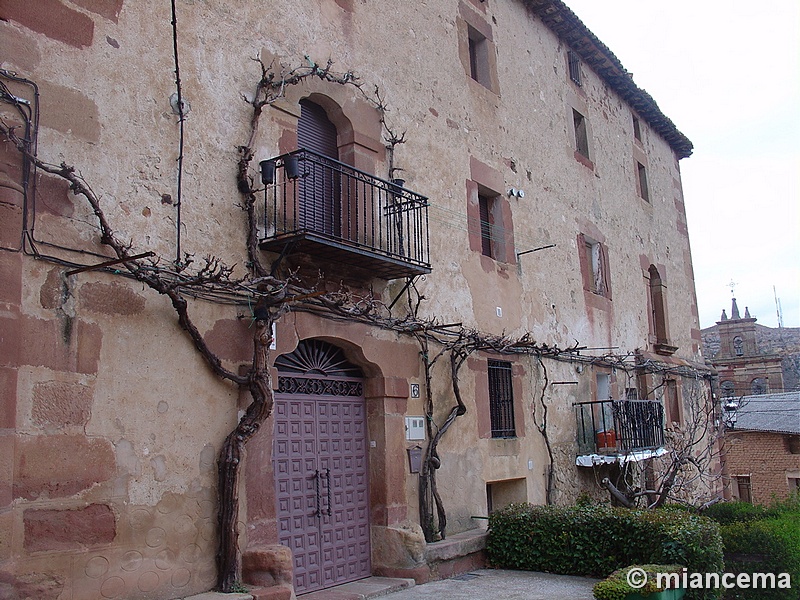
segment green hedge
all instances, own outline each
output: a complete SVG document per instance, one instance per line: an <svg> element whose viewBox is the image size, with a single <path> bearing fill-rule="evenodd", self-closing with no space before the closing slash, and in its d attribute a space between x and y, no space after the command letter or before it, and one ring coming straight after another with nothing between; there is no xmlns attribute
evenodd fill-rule
<svg viewBox="0 0 800 600"><path fill-rule="evenodd" d="M732 573L773 573L777 576L781 573L790 573L792 585L792 590L780 589L773 590L759 589L728 589L724 596L726 600L774 599L800 599L800 494L795 493L787 499L773 502L767 506L738 501L721 503L709 507L703 514L720 523L725 556L725 571Z"/></svg>
<svg viewBox="0 0 800 600"><path fill-rule="evenodd" d="M600 577L605 577L615 570L633 564L682 564L691 572L722 572L722 544L718 524L708 518L671 510L644 511L615 508L605 505L559 507L516 504L490 515L487 551L490 562L496 567ZM710 599L719 596L715 591L689 590L686 599Z"/></svg>
<svg viewBox="0 0 800 600"><path fill-rule="evenodd" d="M732 523L721 528L725 555L725 571L733 573L773 573L777 576L781 573L789 573L791 577L792 589L732 589L725 592L725 600L774 599L800 599L800 519L797 514L788 513L775 518Z"/></svg>
<svg viewBox="0 0 800 600"><path fill-rule="evenodd" d="M743 523L765 519L778 518L788 514L800 518L800 493L794 493L784 500L776 500L768 505L755 505L748 502L736 501L718 503L705 510L702 514L717 521L722 525L728 525L734 523Z"/></svg>

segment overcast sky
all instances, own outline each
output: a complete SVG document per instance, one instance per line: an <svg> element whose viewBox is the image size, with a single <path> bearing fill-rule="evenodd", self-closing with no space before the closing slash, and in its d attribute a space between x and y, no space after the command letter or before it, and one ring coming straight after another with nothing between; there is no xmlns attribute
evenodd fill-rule
<svg viewBox="0 0 800 600"><path fill-rule="evenodd" d="M589 29L608 46L634 78L637 85L651 94L664 112L694 144L694 155L680 161L692 251L701 327L713 326L725 307L730 317L731 281L743 316L746 305L760 324L775 327L778 321L773 285L781 302L784 327L800 327L800 104L800 0L764 0L760 3L738 0L674 0L668 3L644 0L564 0Z"/></svg>

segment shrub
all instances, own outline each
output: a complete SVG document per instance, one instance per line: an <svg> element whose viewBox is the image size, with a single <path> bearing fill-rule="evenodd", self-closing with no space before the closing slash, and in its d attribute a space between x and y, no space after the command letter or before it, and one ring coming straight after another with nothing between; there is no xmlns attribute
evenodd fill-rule
<svg viewBox="0 0 800 600"><path fill-rule="evenodd" d="M724 502L713 505L704 511L703 514L708 517L713 519L722 525L728 525L734 523L743 523L766 518L768 510L765 506L755 505L748 502L736 501L731 502Z"/></svg>
<svg viewBox="0 0 800 600"><path fill-rule="evenodd" d="M703 512L703 516L708 516L723 525L728 525L734 523L744 523L763 519L779 517L783 515L793 514L800 518L800 493L795 492L785 499L773 501L770 505L755 505L748 502L736 501L718 503L711 506Z"/></svg>
<svg viewBox="0 0 800 600"><path fill-rule="evenodd" d="M658 585L657 573L682 573L682 567L678 565L632 565L615 571L605 579L595 584L593 588L593 595L598 600L624 600L629 594L636 593L646 595L667 589ZM629 585L627 577L631 569L642 569L647 575L647 582L643 587L634 588Z"/></svg>
<svg viewBox="0 0 800 600"><path fill-rule="evenodd" d="M796 514L788 513L774 518L743 522L735 522L721 528L725 554L725 571L733 573L773 573L777 576L781 573L790 573L793 589L744 589L734 588L727 591L725 595L726 600L775 599L800 598L800 590L797 586L800 582L800 522Z"/></svg>
<svg viewBox="0 0 800 600"><path fill-rule="evenodd" d="M563 507L516 504L490 515L487 549L489 559L494 566L555 573L604 577L617 569L633 564L682 564L691 572L720 572L722 568L722 545L718 524L707 518L672 510L643 511L615 508L605 505ZM715 591L691 590L687 598L716 598Z"/></svg>

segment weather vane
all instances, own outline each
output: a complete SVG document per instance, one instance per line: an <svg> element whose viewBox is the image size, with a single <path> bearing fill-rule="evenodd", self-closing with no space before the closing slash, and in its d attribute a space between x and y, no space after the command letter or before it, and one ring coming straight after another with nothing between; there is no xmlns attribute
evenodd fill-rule
<svg viewBox="0 0 800 600"><path fill-rule="evenodd" d="M732 280L731 280L729 284L727 285L731 288L731 292L732 296L735 296L735 288L738 284Z"/></svg>

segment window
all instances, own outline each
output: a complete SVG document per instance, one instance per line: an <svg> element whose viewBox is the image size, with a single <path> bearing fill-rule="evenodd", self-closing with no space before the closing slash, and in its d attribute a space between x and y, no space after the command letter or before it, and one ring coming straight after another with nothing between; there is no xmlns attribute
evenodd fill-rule
<svg viewBox="0 0 800 600"><path fill-rule="evenodd" d="M734 354L737 356L744 356L743 342L743 338L740 336L734 336L733 341Z"/></svg>
<svg viewBox="0 0 800 600"><path fill-rule="evenodd" d="M578 86L582 86L581 63L579 56L573 50L569 50L567 55L568 57L569 78Z"/></svg>
<svg viewBox="0 0 800 600"><path fill-rule="evenodd" d="M639 119L635 116L633 116L633 130L634 138L638 141L642 141L641 129L641 125Z"/></svg>
<svg viewBox="0 0 800 600"><path fill-rule="evenodd" d="M485 87L491 88L491 79L489 63L489 44L487 38L476 29L468 25L468 43L469 59L470 77Z"/></svg>
<svg viewBox="0 0 800 600"><path fill-rule="evenodd" d="M765 394L768 392L768 388L767 379L758 377L752 380L751 383L751 395L757 395Z"/></svg>
<svg viewBox="0 0 800 600"><path fill-rule="evenodd" d="M646 168L644 165L637 161L636 163L637 173L637 192L641 198L648 202L650 201L647 177Z"/></svg>
<svg viewBox="0 0 800 600"><path fill-rule="evenodd" d="M585 259L587 267L587 281L585 282L589 291L599 295L606 295L607 290L604 273L605 270L603 249L600 243L585 237L584 244Z"/></svg>
<svg viewBox="0 0 800 600"><path fill-rule="evenodd" d="M786 435L784 439L787 451L791 454L795 454L796 455L800 454L800 435Z"/></svg>
<svg viewBox="0 0 800 600"><path fill-rule="evenodd" d="M602 401L611 399L611 379L609 374L598 373L600 374L596 374L597 401Z"/></svg>
<svg viewBox="0 0 800 600"><path fill-rule="evenodd" d="M491 434L492 438L507 438L516 437L514 418L514 413L512 383L512 368L510 362L493 360L488 360L489 395Z"/></svg>
<svg viewBox="0 0 800 600"><path fill-rule="evenodd" d="M469 162L472 179L466 181L466 212L468 228L469 246L470 250L492 259L500 263L516 264L516 256L514 240L512 207L507 198L498 191L503 189L505 185L502 173L472 157ZM484 259L484 265L488 266Z"/></svg>
<svg viewBox="0 0 800 600"><path fill-rule="evenodd" d="M735 386L734 382L729 380L721 381L720 387L722 396L728 398L735 396Z"/></svg>
<svg viewBox="0 0 800 600"><path fill-rule="evenodd" d="M495 254L493 250L493 237L492 211L494 199L478 194L479 204L480 225L481 241L481 251L483 255L494 258Z"/></svg>
<svg viewBox="0 0 800 600"><path fill-rule="evenodd" d="M680 403L676 380L666 380L664 396L666 409L669 422L678 424L680 426L682 422L681 418Z"/></svg>
<svg viewBox="0 0 800 600"><path fill-rule="evenodd" d="M735 492L739 500L746 502L752 502L751 487L751 480L749 475L747 476L734 476Z"/></svg>
<svg viewBox="0 0 800 600"><path fill-rule="evenodd" d="M666 289L661 276L655 265L650 265L648 270L649 280L649 293L651 316L651 333L654 338L654 350L660 354L671 355L678 349L670 345L669 338L666 296Z"/></svg>
<svg viewBox="0 0 800 600"><path fill-rule="evenodd" d="M787 477L790 492L796 492L800 491L800 477Z"/></svg>
<svg viewBox="0 0 800 600"><path fill-rule="evenodd" d="M575 149L579 154L588 159L589 157L589 152L588 133L586 119L583 115L574 109L573 110L573 119L576 145Z"/></svg>

